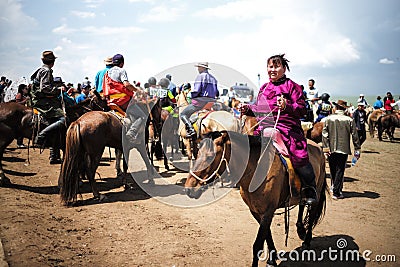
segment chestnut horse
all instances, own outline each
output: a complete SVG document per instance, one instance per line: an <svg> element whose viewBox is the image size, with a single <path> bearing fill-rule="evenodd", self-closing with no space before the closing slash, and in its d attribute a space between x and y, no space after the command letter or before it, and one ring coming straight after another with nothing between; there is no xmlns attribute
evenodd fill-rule
<svg viewBox="0 0 400 267"><path fill-rule="evenodd" d="M369 129L370 137L373 138L374 136L375 129L377 126L377 124L378 118L384 115L384 111L380 109L377 109L373 111L367 116L367 120Z"/></svg>
<svg viewBox="0 0 400 267"><path fill-rule="evenodd" d="M94 179L95 173L103 154L104 148L108 146L120 151L125 150L124 169L126 172L129 152L132 148L136 148L145 162L147 170L150 174L149 179L151 179L154 170L147 156L144 139L144 135L138 136L144 140L135 144L131 144L124 139L123 130L123 124L119 117L110 112L93 111L82 116L76 121L71 124L67 132L66 147L63 164L62 165L59 178L60 193L61 199L66 205L72 204L76 202L79 191L79 183L82 170L84 170L85 174L91 185L94 197L100 201L104 200L105 196L100 194Z"/></svg>
<svg viewBox="0 0 400 267"><path fill-rule="evenodd" d="M2 166L2 159L5 148L16 138L21 137L31 139L36 135L35 128L37 127L38 117L36 116L31 108L25 106L15 102L9 102L5 103L0 103L0 187L6 183L10 183L9 179L5 176ZM73 106L66 108L66 113L67 121L71 122L75 120L80 116L85 113L92 110L103 110L107 108L107 102L98 96L93 97ZM61 133L61 143L65 145L65 130L63 135ZM42 129L46 126L42 125L38 128Z"/></svg>
<svg viewBox="0 0 400 267"><path fill-rule="evenodd" d="M291 190L289 186L289 175L278 154L275 154L272 165L264 180L255 190L250 190L253 176L257 168L261 149L261 138L257 136L250 136L232 132L223 131L211 133L212 141L206 137L200 144L198 157L185 183L185 190L187 195L192 198L199 198L207 185L219 177L227 170L230 174L232 180L237 180L242 198L259 224L258 234L253 245L253 266L258 266L259 257L263 250L265 241L267 242L269 253L268 264L276 266L277 252L273 240L270 227L276 209L291 205L296 205L300 203L297 224L296 222L298 236L304 241L302 246L309 247L312 237L312 230L322 218L325 208L327 184L325 174L325 158L320 147L312 141L308 141L308 151L315 174L318 196L318 202L308 208L308 216L303 217L305 205L300 202L299 197L291 196Z"/></svg>

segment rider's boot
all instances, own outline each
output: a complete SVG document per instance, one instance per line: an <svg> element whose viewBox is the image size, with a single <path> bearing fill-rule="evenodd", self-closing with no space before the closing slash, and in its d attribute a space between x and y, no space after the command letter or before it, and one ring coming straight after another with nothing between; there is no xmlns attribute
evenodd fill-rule
<svg viewBox="0 0 400 267"><path fill-rule="evenodd" d="M127 132L126 133L127 138L132 142L136 142L140 141L138 138L140 133L141 133L144 128L144 119L139 117L135 120L131 124Z"/></svg>
<svg viewBox="0 0 400 267"><path fill-rule="evenodd" d="M185 124L186 130L186 136L188 137L192 137L196 135L196 132L192 125L190 121L187 117L183 116L181 116L181 119L184 124Z"/></svg>
<svg viewBox="0 0 400 267"><path fill-rule="evenodd" d="M302 182L302 190L304 197L303 201L307 204L311 205L316 203L317 201L316 186L315 180L315 176L311 163L309 163L303 167L297 168L295 170L300 177Z"/></svg>
<svg viewBox="0 0 400 267"><path fill-rule="evenodd" d="M63 116L56 121L51 124L41 131L37 136L35 140L35 142L38 146L43 147L45 143L46 139L52 131L55 131L61 128L65 123L65 119Z"/></svg>
<svg viewBox="0 0 400 267"><path fill-rule="evenodd" d="M50 164L59 164L63 161L61 161L60 153L60 149L56 147L51 147L49 148L50 152Z"/></svg>

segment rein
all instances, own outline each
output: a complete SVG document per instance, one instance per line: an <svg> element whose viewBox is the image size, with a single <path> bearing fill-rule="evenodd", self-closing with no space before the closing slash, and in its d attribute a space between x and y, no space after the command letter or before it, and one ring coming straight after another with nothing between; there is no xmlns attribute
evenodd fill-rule
<svg viewBox="0 0 400 267"><path fill-rule="evenodd" d="M203 179L195 174L191 169L189 172L193 177L194 177L201 182L205 183L207 182L216 176L219 178L221 178L220 174L218 173L221 167L222 167L222 163L225 162L226 164L226 169L228 173L229 176L230 172L230 171L227 159L225 158L226 144L224 144L224 147L221 161L220 161L218 166L216 170L207 178Z"/></svg>

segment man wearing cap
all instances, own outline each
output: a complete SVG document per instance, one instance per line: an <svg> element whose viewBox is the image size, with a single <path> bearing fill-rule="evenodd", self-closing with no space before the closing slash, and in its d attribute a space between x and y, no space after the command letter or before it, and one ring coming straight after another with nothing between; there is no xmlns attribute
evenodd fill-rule
<svg viewBox="0 0 400 267"><path fill-rule="evenodd" d="M199 73L195 80L193 90L192 88L191 94L192 102L181 112L180 117L182 121L185 125L188 137L194 136L196 133L191 123L189 118L193 113L202 109L207 103L216 101L215 97L216 98L219 94L217 86L217 80L207 71L211 68L208 67L208 62L202 62L195 65L198 69Z"/></svg>
<svg viewBox="0 0 400 267"><path fill-rule="evenodd" d="M366 113L365 109L365 105L363 102L359 102L358 104L358 108L354 111L353 116L353 118L355 122L358 135L360 143L360 147L363 144L366 139L366 129L365 124L367 116Z"/></svg>
<svg viewBox="0 0 400 267"><path fill-rule="evenodd" d="M102 93L103 89L103 81L105 73L110 69L113 65L112 57L108 57L104 59L104 62L106 66L105 68L99 71L98 72L95 77L95 90L100 93Z"/></svg>
<svg viewBox="0 0 400 267"><path fill-rule="evenodd" d="M134 92L139 95L144 94L144 91L129 82L126 70L123 69L124 63L124 58L121 54L117 54L112 57L113 65L104 75L103 88L103 93L109 104L116 104L123 110L127 112L127 117L125 123L125 125L128 130L126 134L131 143L137 141L138 136L144 129L144 127L147 116L144 111L135 104L135 99L133 97ZM131 97L133 101L130 105ZM129 104L129 111L127 109Z"/></svg>
<svg viewBox="0 0 400 267"><path fill-rule="evenodd" d="M346 101L342 100L338 100L337 103L333 102L335 106L335 113L328 116L325 118L322 134L323 151L328 159L331 177L332 199L337 200L343 198L342 190L343 186L344 173L348 155L351 155L350 138L352 138L355 151L354 152L355 156L359 157L359 151L361 148L355 122L351 117L345 115L345 111L348 107Z"/></svg>
<svg viewBox="0 0 400 267"><path fill-rule="evenodd" d="M54 55L52 51L44 51L42 54L42 59L43 65L31 76L32 84L32 88L31 92L32 96L32 104L49 123L50 124L39 133L36 138L36 143L40 146L44 146L47 139L53 149L50 152L50 164L56 164L61 163L60 154L55 152L60 150L60 140L59 136L61 132L60 131L65 125L65 119L60 99L61 90L55 84L52 72L56 57ZM54 137L49 140L51 134Z"/></svg>
<svg viewBox="0 0 400 267"><path fill-rule="evenodd" d="M90 90L90 86L86 84L83 84L82 87L81 94L77 96L75 100L77 104L83 101L89 97Z"/></svg>
<svg viewBox="0 0 400 267"><path fill-rule="evenodd" d="M364 99L364 94L360 94L359 99L358 98L357 103L364 103L365 107L369 105L368 104L365 98Z"/></svg>

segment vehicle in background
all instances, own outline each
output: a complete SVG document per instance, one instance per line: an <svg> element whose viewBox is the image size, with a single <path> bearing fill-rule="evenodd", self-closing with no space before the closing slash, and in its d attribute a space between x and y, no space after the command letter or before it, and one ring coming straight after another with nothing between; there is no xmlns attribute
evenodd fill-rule
<svg viewBox="0 0 400 267"><path fill-rule="evenodd" d="M234 85L230 87L232 88L236 99L243 103L246 103L250 101L250 95L253 95L254 97L254 90L247 85L247 83L243 84L244 83L237 83ZM227 101L229 99L228 95L229 89L225 88L223 90L222 88L222 93L220 94L220 98L221 102Z"/></svg>

